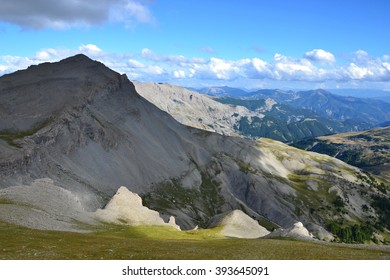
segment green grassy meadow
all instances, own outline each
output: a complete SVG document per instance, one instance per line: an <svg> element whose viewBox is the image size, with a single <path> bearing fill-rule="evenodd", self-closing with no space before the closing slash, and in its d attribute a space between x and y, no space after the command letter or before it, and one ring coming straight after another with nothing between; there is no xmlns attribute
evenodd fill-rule
<svg viewBox="0 0 390 280"><path fill-rule="evenodd" d="M116 260L134 260L151 259L158 260L181 259L198 259L202 260L217 259L245 259L249 260L256 259L284 260L289 259L297 260L302 259L374 259L378 260L385 259L390 259L390 249L382 247L358 248L351 246L339 244L310 242L287 239L231 239L223 238L218 235L218 229L180 232L168 227L130 227L106 225L95 229L89 233L80 233L34 230L0 222L0 259L11 260L27 260L31 259L44 260L78 260L82 259L95 260L105 259Z"/></svg>

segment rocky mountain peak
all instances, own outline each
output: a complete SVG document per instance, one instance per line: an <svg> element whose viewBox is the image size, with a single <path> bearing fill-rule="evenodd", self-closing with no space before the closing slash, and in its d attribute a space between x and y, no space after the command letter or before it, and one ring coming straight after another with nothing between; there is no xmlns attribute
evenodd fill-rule
<svg viewBox="0 0 390 280"><path fill-rule="evenodd" d="M0 97L1 101L0 108L0 130L15 131L23 131L30 130L42 125L59 112L70 106L74 106L81 101L90 99L92 95L102 92L102 89L119 88L126 81L130 84L126 77L119 74L106 67L101 63L93 60L84 55L80 54L54 63L45 63L38 65L31 66L25 70L18 71L14 73L0 77Z"/></svg>

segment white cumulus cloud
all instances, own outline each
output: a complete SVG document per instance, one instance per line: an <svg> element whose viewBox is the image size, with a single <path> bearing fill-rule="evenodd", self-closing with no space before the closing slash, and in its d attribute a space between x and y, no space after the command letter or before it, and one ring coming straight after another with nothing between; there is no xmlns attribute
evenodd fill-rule
<svg viewBox="0 0 390 280"><path fill-rule="evenodd" d="M234 74L240 70L234 66L234 63L229 62L222 59L216 58L215 59L214 57L210 59L209 67L212 73L219 79L224 79L226 80L231 79Z"/></svg>
<svg viewBox="0 0 390 280"><path fill-rule="evenodd" d="M300 80L304 79L311 80L317 80L318 76L316 72L316 68L312 65L310 61L306 59L298 59L292 58L279 54L275 54L274 58L273 67L274 78L281 80Z"/></svg>
<svg viewBox="0 0 390 280"><path fill-rule="evenodd" d="M185 70L176 70L173 72L173 76L178 79L183 78L187 77L186 76L185 72L183 71Z"/></svg>
<svg viewBox="0 0 390 280"><path fill-rule="evenodd" d="M45 49L47 50L42 50L37 52L35 56L38 60L47 61L49 61L53 59L53 56L57 56L57 51L53 49Z"/></svg>
<svg viewBox="0 0 390 280"><path fill-rule="evenodd" d="M369 55L366 51L362 50L356 50L358 51L354 52L354 55L358 58L365 58L369 56Z"/></svg>
<svg viewBox="0 0 390 280"><path fill-rule="evenodd" d="M125 23L126 27L132 27L136 23L146 23L151 24L155 23L155 20L147 6L138 1L122 0L113 1L111 2L117 2L111 7L109 18L114 21L121 22Z"/></svg>
<svg viewBox="0 0 390 280"><path fill-rule="evenodd" d="M145 49L142 49L140 54L142 58L153 61L154 62L160 62L173 63L178 65L185 66L193 64L202 64L206 62L203 58L193 57L189 58L182 55L165 55L157 54L151 50L147 48L143 48Z"/></svg>
<svg viewBox="0 0 390 280"><path fill-rule="evenodd" d="M360 67L353 63L351 63L346 69L347 75L348 73L349 78L357 80L360 79L367 78L368 76L372 76L373 73L367 68L365 67Z"/></svg>
<svg viewBox="0 0 390 280"><path fill-rule="evenodd" d="M22 69L34 64L50 61L57 61L66 57L82 52L94 59L98 60L114 70L122 73L126 73L130 79L141 81L153 81L179 83L185 86L192 86L208 84L230 84L234 83L253 84L277 84L294 83L298 85L310 84L314 87L328 83L350 85L364 84L366 88L371 84L378 85L383 88L390 82L390 63L386 54L376 58L361 50L351 54L351 61L343 65L330 64L325 66L320 63L315 63L304 55L302 58L291 57L276 53L271 60L267 61L257 57L231 60L215 57L207 59L174 54L166 55L157 54L150 49L146 48L137 53L126 53L118 54L106 52L95 44L84 44L74 49L55 49L49 48L40 50L30 57L13 56L9 55L0 56L0 75Z"/></svg>
<svg viewBox="0 0 390 280"><path fill-rule="evenodd" d="M93 44L89 44L85 45L81 45L79 48L79 51L84 54L88 56L96 56L101 54L102 52L102 50L100 48Z"/></svg>
<svg viewBox="0 0 390 280"><path fill-rule="evenodd" d="M304 57L312 61L322 63L334 63L336 60L333 54L322 49L315 49L305 53Z"/></svg>
<svg viewBox="0 0 390 280"><path fill-rule="evenodd" d="M144 68L145 66L144 64L138 61L133 59L129 59L128 62L128 66L131 68Z"/></svg>
<svg viewBox="0 0 390 280"><path fill-rule="evenodd" d="M4 65L0 65L0 76L3 72L4 73L8 70L8 66Z"/></svg>

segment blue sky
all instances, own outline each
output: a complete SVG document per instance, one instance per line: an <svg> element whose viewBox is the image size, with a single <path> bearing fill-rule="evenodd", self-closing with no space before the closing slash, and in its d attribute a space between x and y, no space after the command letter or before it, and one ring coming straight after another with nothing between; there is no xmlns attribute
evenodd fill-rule
<svg viewBox="0 0 390 280"><path fill-rule="evenodd" d="M390 1L384 0L358 1L342 0L275 0L271 1L255 0L200 0L196 1L162 0L104 0L96 1L80 0L76 1L62 0L1 0L0 8L0 75L46 61L55 61L80 52L104 63L115 70L128 75L131 80L165 82L186 86L198 87L216 85L225 85L246 88L290 88L294 89L323 88L366 88L390 90L390 5Z"/></svg>

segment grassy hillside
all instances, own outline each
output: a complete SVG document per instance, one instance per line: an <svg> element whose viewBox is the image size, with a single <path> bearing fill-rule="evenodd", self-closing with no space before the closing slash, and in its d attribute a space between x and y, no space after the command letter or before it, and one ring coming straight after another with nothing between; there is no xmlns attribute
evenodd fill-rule
<svg viewBox="0 0 390 280"><path fill-rule="evenodd" d="M117 226L107 226L86 234L78 233L47 231L42 231L24 228L0 222L0 259L116 259L248 259L390 259L390 251L389 247L355 247L339 244L310 242L285 239L225 239L218 236L218 229L185 232L181 232L165 227L137 227L133 228Z"/></svg>
<svg viewBox="0 0 390 280"><path fill-rule="evenodd" d="M356 166L372 173L383 177L390 181L390 126L386 127L373 129L361 132L336 134L337 135L325 136L311 139L303 140L293 144L296 147L303 149L333 156L350 164Z"/></svg>

